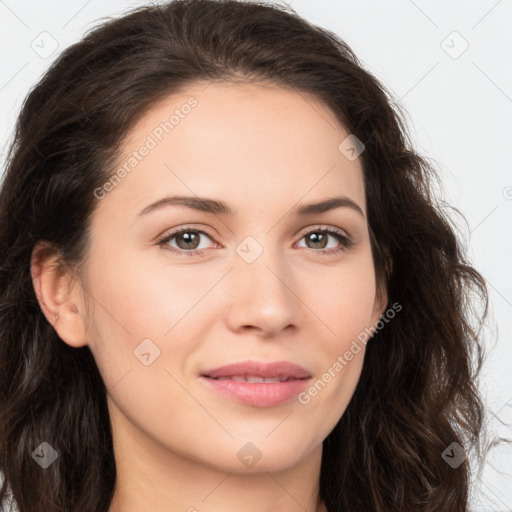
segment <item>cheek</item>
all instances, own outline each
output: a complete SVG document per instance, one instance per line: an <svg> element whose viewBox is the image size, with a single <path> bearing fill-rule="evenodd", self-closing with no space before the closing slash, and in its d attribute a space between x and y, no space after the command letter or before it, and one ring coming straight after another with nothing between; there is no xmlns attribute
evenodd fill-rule
<svg viewBox="0 0 512 512"><path fill-rule="evenodd" d="M109 412L121 424L124 416L143 431L150 427L153 433L163 433L161 441L168 435L170 439L180 435L182 428L175 420L176 410L186 414L187 409L193 409L193 401L180 384L184 382L180 368L194 347L187 341L194 327L191 323L193 307L212 285L208 282L197 288L192 282L195 278L191 272L187 274L178 268L172 269L160 264L147 265L143 259L120 254L109 259L105 265L91 266L90 275L95 276L90 285L94 295L94 309L91 319L95 332L91 344L91 349L105 385L110 404L116 404Z"/></svg>
<svg viewBox="0 0 512 512"><path fill-rule="evenodd" d="M208 300L208 291L212 289L223 272L215 270L196 271L190 266L166 265L164 253L159 257L150 257L142 251L138 254L130 254L126 251L116 253L113 246L109 258L91 258L89 292L93 306L90 324L92 329L90 346L108 389L130 371L139 370L144 359L152 361L151 367L163 367L178 366L193 349L194 339L209 326L207 314L219 304ZM176 343L177 339L187 343Z"/></svg>
<svg viewBox="0 0 512 512"><path fill-rule="evenodd" d="M318 315L323 321L319 323L321 331L316 338L318 342L316 352L322 364L318 369L318 373L307 389L298 396L298 400L308 413L308 417L318 419L318 436L326 436L338 421L346 409L358 384L364 362L366 342L369 338L370 319L373 311L375 290L370 271L365 274L352 273L340 275L338 280L332 280L324 293L310 299L323 308L318 310Z"/></svg>
<svg viewBox="0 0 512 512"><path fill-rule="evenodd" d="M320 329L326 333L323 337L325 350L333 356L345 351L353 339L370 326L374 308L376 291L373 264L371 258L365 253L355 256L351 256L349 260L329 269L316 268L314 272L309 272L303 283L302 290L303 299L316 317Z"/></svg>
<svg viewBox="0 0 512 512"><path fill-rule="evenodd" d="M116 328L133 339L143 337L162 337L182 317L189 311L211 284L199 279L196 272L177 265L166 267L164 255L155 257L156 248L145 251L120 251L117 255L113 250L111 255L104 263L92 265L89 272L95 278L91 285L98 302L103 306L98 312L97 319L100 325L117 324Z"/></svg>
<svg viewBox="0 0 512 512"><path fill-rule="evenodd" d="M337 272L328 273L319 271L316 276L310 275L309 290L305 296L305 303L314 305L315 321L319 327L316 350L323 364L316 379L299 399L300 403L309 409L312 414L323 417L326 423L332 426L337 422L346 408L358 383L364 361L366 342L369 338L376 291L372 259L364 256L353 261L351 265L340 266Z"/></svg>

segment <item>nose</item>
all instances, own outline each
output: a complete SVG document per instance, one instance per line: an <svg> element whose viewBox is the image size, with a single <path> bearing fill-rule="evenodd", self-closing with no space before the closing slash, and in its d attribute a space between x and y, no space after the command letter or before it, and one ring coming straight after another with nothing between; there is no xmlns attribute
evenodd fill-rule
<svg viewBox="0 0 512 512"><path fill-rule="evenodd" d="M263 338L272 338L280 335L281 331L292 331L300 327L301 319L301 301L296 291L297 285L294 281L293 275L283 256L276 251L265 249L257 259L250 263L237 255L235 256L234 267L227 277L226 288L226 296L228 303L225 320L230 330L237 333L250 331Z"/></svg>

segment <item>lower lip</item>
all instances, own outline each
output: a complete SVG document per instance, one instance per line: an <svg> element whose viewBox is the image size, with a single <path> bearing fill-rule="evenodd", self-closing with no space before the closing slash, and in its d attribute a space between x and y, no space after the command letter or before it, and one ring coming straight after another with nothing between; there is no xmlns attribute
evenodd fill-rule
<svg viewBox="0 0 512 512"><path fill-rule="evenodd" d="M311 378L299 379L293 379L284 382L256 383L250 383L225 379L219 380L203 376L199 379L206 383L210 388L227 397L238 402L258 407L270 407L277 406L294 398L304 389L309 382Z"/></svg>

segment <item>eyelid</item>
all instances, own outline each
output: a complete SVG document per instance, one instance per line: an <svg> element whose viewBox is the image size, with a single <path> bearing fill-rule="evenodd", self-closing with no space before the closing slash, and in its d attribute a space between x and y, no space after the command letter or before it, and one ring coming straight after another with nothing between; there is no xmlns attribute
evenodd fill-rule
<svg viewBox="0 0 512 512"><path fill-rule="evenodd" d="M312 232L323 231L334 232L347 238L351 239L350 235L344 230L340 228L334 226L321 224L315 224L310 226L306 227L300 238Z"/></svg>

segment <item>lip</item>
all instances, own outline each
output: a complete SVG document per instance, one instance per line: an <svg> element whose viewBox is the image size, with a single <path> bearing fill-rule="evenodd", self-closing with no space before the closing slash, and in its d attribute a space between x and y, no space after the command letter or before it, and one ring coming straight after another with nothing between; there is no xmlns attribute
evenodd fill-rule
<svg viewBox="0 0 512 512"><path fill-rule="evenodd" d="M272 407L280 405L296 397L308 384L311 379L310 373L304 368L293 363L283 361L270 363L260 363L253 361L245 361L220 367L206 371L200 375L200 380L210 389L231 400L256 407ZM282 382L260 383L251 383L228 379L232 376L248 375L265 378L280 377L289 379ZM225 377L221 380L216 380L217 377Z"/></svg>
<svg viewBox="0 0 512 512"><path fill-rule="evenodd" d="M251 375L265 378L269 378L283 376L290 377L294 379L299 379L311 377L311 375L305 368L293 363L285 361L281 361L269 363L262 363L255 361L248 360L231 364L205 371L201 375L213 378L222 377L229 377L237 375Z"/></svg>

